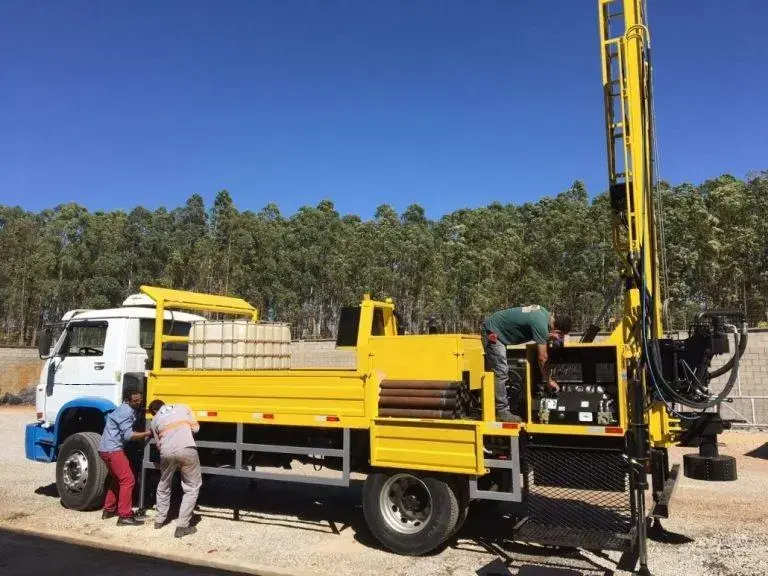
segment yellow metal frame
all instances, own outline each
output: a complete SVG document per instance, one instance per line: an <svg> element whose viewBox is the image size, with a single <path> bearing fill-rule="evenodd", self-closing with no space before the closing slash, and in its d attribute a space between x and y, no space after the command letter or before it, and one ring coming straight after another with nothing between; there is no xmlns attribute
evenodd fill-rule
<svg viewBox="0 0 768 576"><path fill-rule="evenodd" d="M166 343L188 343L189 337L167 335L163 333L165 309L180 309L248 317L254 321L258 320L258 311L243 299L231 297L190 292L151 286L141 285L140 290L154 301L156 306L156 318L154 340L153 372L161 371L162 345Z"/></svg>
<svg viewBox="0 0 768 576"><path fill-rule="evenodd" d="M653 156L650 64L646 56L650 41L646 18L644 0L598 0L598 19L601 48L602 78L604 94L609 183L612 189L623 188L626 208L623 214L614 215L613 230L614 249L626 267L624 278L634 278L633 268L637 267L649 281L648 291L653 296L651 338L663 337L660 278L658 272L658 240L653 200L652 163ZM629 363L641 359L642 353L638 320L641 316L641 289L637 285L627 288L622 321L607 341L623 349L622 370L625 380ZM670 447L680 432L680 420L671 417L661 403L652 403L645 415L648 424L651 443L654 447ZM639 373L643 393L647 396L645 374ZM617 31L613 25L623 18L623 27Z"/></svg>
<svg viewBox="0 0 768 576"><path fill-rule="evenodd" d="M148 399L160 398L167 402L181 402L189 405L201 421L332 428L369 429L371 437L371 460L374 465L476 475L486 473L483 463L483 436L518 436L523 429L533 433L591 436L621 436L627 427L626 409L620 410L620 427L532 424L529 401L528 423L519 425L495 422L494 373L484 371L484 354L479 337L455 334L398 336L393 301L376 301L366 295L362 300L354 369L306 369L239 371L205 371L160 367L160 349L155 346L154 367L149 375ZM460 379L469 372L470 388L480 391L483 411L481 420L435 420L378 418L379 384L384 379L414 379L451 380ZM141 290L156 302L156 342L184 342L185 338L162 334L165 309L180 309L259 318L255 308L242 299L143 286ZM384 321L383 336L370 335L376 308L382 310ZM622 346L606 342L598 344L568 344L574 347L616 347L617 366L623 366ZM620 406L626 406L626 373L617 374ZM534 347L529 347L526 387L530 399L531 381L530 365ZM664 413L657 418L660 423L666 424Z"/></svg>
<svg viewBox="0 0 768 576"><path fill-rule="evenodd" d="M482 423L475 421L460 421L422 420L391 418L382 418L373 420L370 429L371 461L372 466L473 475L485 475Z"/></svg>
<svg viewBox="0 0 768 576"><path fill-rule="evenodd" d="M495 422L493 373L484 371L483 349L479 337L463 335L398 336L393 300L377 301L366 295L362 300L356 350L357 365L354 369L305 369L238 371L207 371L162 367L159 347L155 346L154 365L149 374L147 398L188 404L200 421L333 428L368 429L371 437L371 463L377 466L473 475L485 475L483 444L484 435L517 436L522 427ZM481 420L439 420L378 418L379 385L384 378L405 379L458 380L464 372L470 372L470 388L480 390L484 406ZM164 335L162 319L169 308L258 318L255 308L242 299L142 286L142 291L156 302L156 342L186 342L186 338ZM376 308L383 312L384 334L378 337L370 334Z"/></svg>

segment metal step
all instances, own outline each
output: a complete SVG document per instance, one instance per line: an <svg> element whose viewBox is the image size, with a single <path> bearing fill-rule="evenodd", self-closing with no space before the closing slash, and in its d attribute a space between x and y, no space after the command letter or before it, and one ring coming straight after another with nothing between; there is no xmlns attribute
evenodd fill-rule
<svg viewBox="0 0 768 576"><path fill-rule="evenodd" d="M564 547L570 547L594 550L607 550L624 552L629 549L634 538L634 530L628 532L613 532L604 530L586 529L575 529L570 527L541 524L528 520L514 529L512 539L517 542Z"/></svg>

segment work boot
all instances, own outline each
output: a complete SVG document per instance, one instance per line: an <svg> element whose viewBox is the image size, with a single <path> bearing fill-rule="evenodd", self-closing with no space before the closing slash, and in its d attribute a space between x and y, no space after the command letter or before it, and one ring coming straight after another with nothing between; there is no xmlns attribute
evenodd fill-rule
<svg viewBox="0 0 768 576"><path fill-rule="evenodd" d="M117 516L117 511L115 510L110 511L108 510L103 510L102 514L102 518L103 520L110 519L116 516Z"/></svg>
<svg viewBox="0 0 768 576"><path fill-rule="evenodd" d="M193 526L186 527L176 527L174 535L175 538L181 538L185 536L193 534L197 532L197 528Z"/></svg>
<svg viewBox="0 0 768 576"><path fill-rule="evenodd" d="M509 409L501 410L496 412L496 421L500 422L521 423L522 421L521 417L512 413Z"/></svg>
<svg viewBox="0 0 768 576"><path fill-rule="evenodd" d="M160 529L164 527L168 524L168 520L167 519L161 522L155 521L154 524L154 528L156 529Z"/></svg>
<svg viewBox="0 0 768 576"><path fill-rule="evenodd" d="M140 526L144 524L143 520L138 519L132 515L128 517L122 517L118 518L117 523L118 526Z"/></svg>

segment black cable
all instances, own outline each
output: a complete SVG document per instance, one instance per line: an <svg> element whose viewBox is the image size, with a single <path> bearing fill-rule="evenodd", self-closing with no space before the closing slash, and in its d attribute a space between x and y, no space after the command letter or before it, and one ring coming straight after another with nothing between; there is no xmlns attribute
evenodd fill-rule
<svg viewBox="0 0 768 576"><path fill-rule="evenodd" d="M661 381L661 385L667 393L675 402L696 410L705 410L713 407L721 403L730 393L737 380L738 374L739 356L734 357L733 369L729 378L722 391L715 398L705 402L696 402L685 396L680 393L664 379L659 364L660 351L658 347L658 341L651 341L651 368L654 372L653 376L657 384ZM734 333L735 344L738 348L739 342L739 337L738 333Z"/></svg>
<svg viewBox="0 0 768 576"><path fill-rule="evenodd" d="M738 332L734 332L734 338L736 351L733 356L725 366L712 373L723 375L728 368L732 369L730 376L722 391L715 398L705 402L697 402L683 395L667 382L663 374L663 370L660 363L661 353L658 339L653 338L649 339L645 328L649 313L648 300L653 301L653 297L647 292L644 276L644 256L641 256L641 272L635 271L640 277L640 286L642 301L641 309L642 335L643 352L645 356L644 363L649 370L652 382L666 404L661 388L665 391L667 396L675 402L696 410L702 411L720 404L730 393L737 380L740 357L746 345ZM742 325L741 335L746 337L746 327Z"/></svg>
<svg viewBox="0 0 768 576"><path fill-rule="evenodd" d="M741 337L739 345L733 355L725 365L713 371L708 373L710 379L716 378L724 374L733 367L737 355L742 356L746 348L748 337L747 323L743 322L741 330Z"/></svg>

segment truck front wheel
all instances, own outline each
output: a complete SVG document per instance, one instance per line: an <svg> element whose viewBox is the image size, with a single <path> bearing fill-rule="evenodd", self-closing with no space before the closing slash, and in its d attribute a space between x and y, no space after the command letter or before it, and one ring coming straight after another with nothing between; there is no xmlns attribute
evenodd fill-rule
<svg viewBox="0 0 768 576"><path fill-rule="evenodd" d="M454 484L439 477L408 472L372 472L366 479L363 490L363 509L367 524L373 534L382 545L398 554L419 556L432 551L442 545L452 536L460 515L459 493Z"/></svg>
<svg viewBox="0 0 768 576"><path fill-rule="evenodd" d="M62 504L67 508L80 511L94 509L100 507L103 501L105 481L109 470L99 456L97 450L101 435L91 432L75 433L64 441L59 451L56 466L56 483Z"/></svg>

